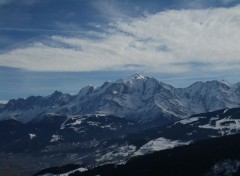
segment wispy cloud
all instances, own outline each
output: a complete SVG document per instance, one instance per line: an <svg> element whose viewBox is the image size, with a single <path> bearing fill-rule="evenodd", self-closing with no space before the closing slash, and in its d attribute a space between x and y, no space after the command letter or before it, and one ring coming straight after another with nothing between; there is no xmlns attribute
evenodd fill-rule
<svg viewBox="0 0 240 176"><path fill-rule="evenodd" d="M228 4L234 2L236 0L220 0L220 2L222 2L224 4Z"/></svg>
<svg viewBox="0 0 240 176"><path fill-rule="evenodd" d="M98 36L98 38L86 37L82 35L79 37L69 37L57 35L48 37L45 42L37 41L27 45L25 48L18 48L6 53L0 55L0 65L38 71L86 71L109 70L129 70L170 73L182 73L202 71L209 72L213 72L230 71L234 69L240 69L240 22L240 6L236 6L229 8L222 8L191 10L170 10L137 18L133 18L126 21L121 20L113 22L99 31L86 32L87 36L92 35Z"/></svg>
<svg viewBox="0 0 240 176"><path fill-rule="evenodd" d="M11 2L11 0L0 0L0 5L3 5Z"/></svg>
<svg viewBox="0 0 240 176"><path fill-rule="evenodd" d="M32 4L38 0L0 0L0 6L3 5L9 4L13 2L18 2L30 5L31 4Z"/></svg>
<svg viewBox="0 0 240 176"><path fill-rule="evenodd" d="M115 20L124 19L128 18L128 14L126 14L131 12L128 10L126 10L126 3L124 7L124 2L120 2L116 0L102 0L100 1L92 1L91 3L94 8L100 12L99 14L104 17L104 18L109 20L109 19L113 21ZM128 3L127 3L128 5L130 4ZM124 8L125 6L125 10Z"/></svg>
<svg viewBox="0 0 240 176"><path fill-rule="evenodd" d="M68 27L68 29L52 29L36 28L5 28L7 27L3 28L0 27L0 30L5 31L31 31L46 32L71 32L75 33L78 32L82 32L82 31L75 29L73 29L73 26L72 28L70 24L70 31ZM72 29L74 30L71 30Z"/></svg>

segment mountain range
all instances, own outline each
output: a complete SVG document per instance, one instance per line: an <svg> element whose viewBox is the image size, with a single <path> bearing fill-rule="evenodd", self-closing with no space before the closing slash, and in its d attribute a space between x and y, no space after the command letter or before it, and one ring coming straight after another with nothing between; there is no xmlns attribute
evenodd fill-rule
<svg viewBox="0 0 240 176"><path fill-rule="evenodd" d="M190 115L222 109L240 107L240 83L232 84L225 81L217 81L197 82L186 88L175 88L158 80L137 74L111 82L105 82L101 87L87 86L81 89L78 94L74 95L66 94L56 91L53 94L46 97L36 96L31 96L25 99L21 98L14 100L10 100L7 104L0 106L0 120L13 119L25 123L37 118L41 118L47 114L70 115L102 114L115 116L137 121L143 123L154 121L156 120L161 124L167 123L190 116Z"/></svg>
<svg viewBox="0 0 240 176"><path fill-rule="evenodd" d="M175 88L155 79L136 74L129 77L110 82L105 82L101 87L87 86L83 88L75 95L66 94L56 91L51 95L45 97L39 96L31 96L25 99L20 98L15 100L11 100L6 104L0 106L0 151L0 173L11 176L16 175L31 175L44 168L63 165L70 163L76 163L79 165L71 165L63 166L71 173L79 171L84 172L90 168L108 164L115 165L124 164L129 160L164 150L169 150L179 146L193 145L198 141L213 139L236 134L240 132L240 83L232 84L225 81L217 81L197 82L186 88ZM44 171L39 173L52 174ZM63 172L62 175L69 175Z"/></svg>

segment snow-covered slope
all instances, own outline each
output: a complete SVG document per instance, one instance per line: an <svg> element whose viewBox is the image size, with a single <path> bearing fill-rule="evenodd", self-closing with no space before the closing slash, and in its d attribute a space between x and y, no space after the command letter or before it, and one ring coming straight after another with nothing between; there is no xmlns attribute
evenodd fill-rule
<svg viewBox="0 0 240 176"><path fill-rule="evenodd" d="M240 132L240 109L238 108L233 108L231 109L220 110L216 111L202 114L191 116L193 117L186 118L180 121L176 122L174 122L176 123L170 127L172 127L180 125L185 126L191 126L187 128L194 128L195 129L191 131L195 131L194 133L200 133L205 130L209 132L210 137L216 137L233 134L238 133ZM193 133L188 133L189 136L193 135Z"/></svg>
<svg viewBox="0 0 240 176"><path fill-rule="evenodd" d="M232 84L225 81L219 81L213 80L215 81L208 81L205 83L201 82L197 82L190 86L186 88L182 89L177 89L178 95L182 101L185 107L188 107L188 109L191 113L189 114L194 114L199 113L208 112L220 109L238 107L240 106L240 88L239 84Z"/></svg>
<svg viewBox="0 0 240 176"><path fill-rule="evenodd" d="M24 99L22 98L10 100L7 104L3 105L0 109L0 120L14 119L24 123L26 123L36 118L39 118L46 115L46 114L54 112L57 109L72 101L75 97L68 94L64 94L58 91L55 91L54 93L50 95L45 97L39 96L29 96L28 98Z"/></svg>
<svg viewBox="0 0 240 176"><path fill-rule="evenodd" d="M239 124L240 118L240 108L233 108L231 109L220 110L212 112L195 115L187 118L165 126L152 128L138 132L139 133L125 135L121 138L117 140L113 139L105 142L101 149L97 151L93 158L98 164L111 163L117 163L115 164L123 163L132 157L136 156L143 155L157 151L169 149L173 148L177 146L187 145L195 142L199 140L204 140L206 139L220 137L233 134L240 133L240 128Z"/></svg>
<svg viewBox="0 0 240 176"><path fill-rule="evenodd" d="M162 117L162 120L169 121L174 117L178 117L183 116L187 114L186 108L180 104L178 98L174 94L174 88L170 86L160 82L153 78L150 78L139 75L134 75L134 76L122 79L112 82L106 82L100 87L96 88L89 86L82 89L76 99L57 111L60 113L66 112L72 114L102 113L115 115L116 116L140 120L145 122L150 121L157 117ZM83 92L88 92L84 95Z"/></svg>
<svg viewBox="0 0 240 176"><path fill-rule="evenodd" d="M138 74L117 80L112 82L105 82L101 87L87 86L82 88L78 94L74 96L57 92L47 97L34 97L32 96L26 99L11 100L0 109L0 120L12 118L23 122L27 122L48 113L54 113L64 115L66 115L106 114L126 118L143 122L148 122L153 120L157 120L164 123L187 117L193 114L207 112L227 108L240 107L240 84L231 84L224 81L218 81L198 82L186 88L175 88L169 85L163 83L153 78L146 77Z"/></svg>
<svg viewBox="0 0 240 176"><path fill-rule="evenodd" d="M184 142L176 140L177 141L172 141L168 139L166 139L162 137L152 140L145 144L141 147L140 148L140 149L135 152L133 156L143 155L154 152L155 151L159 151L173 148L177 146L186 145L190 144L192 142L188 141L190 142Z"/></svg>

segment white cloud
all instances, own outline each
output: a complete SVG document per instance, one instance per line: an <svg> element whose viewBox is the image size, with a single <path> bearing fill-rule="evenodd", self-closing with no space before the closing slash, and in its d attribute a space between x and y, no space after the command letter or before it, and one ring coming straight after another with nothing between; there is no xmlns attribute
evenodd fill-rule
<svg viewBox="0 0 240 176"><path fill-rule="evenodd" d="M192 10L171 10L149 15L139 18L135 18L130 21L120 21L113 23L103 32L93 32L92 34L99 37L98 39L92 39L84 37L75 38L60 36L53 36L49 37L48 42L36 42L24 48L19 48L0 55L0 65L39 71L85 71L108 70L128 70L176 73L203 71L213 71L218 72L225 71L229 71L240 68L240 6L236 6L231 8L223 8Z"/></svg>
<svg viewBox="0 0 240 176"><path fill-rule="evenodd" d="M125 10L118 1L114 0L102 0L100 1L91 1L92 6L96 8L104 18L110 19L114 21L114 20L121 19L125 19L129 17L124 13Z"/></svg>

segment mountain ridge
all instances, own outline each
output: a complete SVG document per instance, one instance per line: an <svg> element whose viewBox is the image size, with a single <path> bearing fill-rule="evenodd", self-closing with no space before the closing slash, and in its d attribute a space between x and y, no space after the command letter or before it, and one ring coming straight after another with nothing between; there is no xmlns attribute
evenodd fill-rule
<svg viewBox="0 0 240 176"><path fill-rule="evenodd" d="M97 114L102 113L135 120L143 123L155 120L160 118L164 121L168 121L170 122L187 117L194 114L212 111L220 109L239 107L240 105L240 83L233 84L216 80L204 82L197 82L185 88L177 88L159 81L157 79L148 77L138 74L134 74L134 75L116 80L111 82L107 81L98 87L91 85L82 88L77 95L72 95L56 91L52 94L46 97L36 96L31 96L25 99L10 100L7 104L1 106L0 111L0 120L11 119L15 119L20 121L26 123L45 114L50 113L65 115L74 115Z"/></svg>

